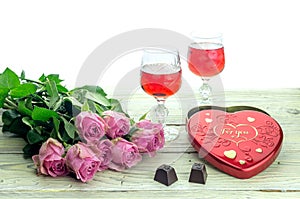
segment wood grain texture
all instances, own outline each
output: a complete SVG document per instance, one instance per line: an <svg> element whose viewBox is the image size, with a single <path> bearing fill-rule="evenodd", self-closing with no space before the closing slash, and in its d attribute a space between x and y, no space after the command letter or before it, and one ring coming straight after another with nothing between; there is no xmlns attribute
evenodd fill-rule
<svg viewBox="0 0 300 199"><path fill-rule="evenodd" d="M86 183L82 183L71 177L52 178L45 176L37 176L31 159L23 159L22 148L25 144L22 139L15 138L10 134L0 134L0 198L108 198L150 198L154 196L158 198L279 198L300 198L300 137L299 133L300 125L300 89L279 89L275 90L249 91L226 91L226 106L241 105L255 106L266 111L279 122L284 132L284 138L282 150L278 157L271 166L259 174L249 179L240 180L223 173L206 163L208 176L206 185L197 184L188 182L189 175L191 167L194 162L204 162L190 145L184 125L186 113L189 109L184 110L177 108L176 104L190 101L189 96L182 97L183 102L178 103L175 98L169 98L170 112L170 123L180 130L180 137L175 141L167 145L153 159L143 155L143 162L123 172L106 171L97 173L93 181ZM140 116L151 106L156 103L146 95L138 93L131 98L123 98L127 111ZM163 163L170 164L174 167L178 176L178 181L168 187L158 183L153 180L156 168Z"/></svg>

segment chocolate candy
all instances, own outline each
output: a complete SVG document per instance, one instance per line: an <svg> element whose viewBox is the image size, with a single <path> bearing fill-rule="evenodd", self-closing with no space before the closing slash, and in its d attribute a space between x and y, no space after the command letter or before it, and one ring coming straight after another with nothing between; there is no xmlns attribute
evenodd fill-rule
<svg viewBox="0 0 300 199"><path fill-rule="evenodd" d="M194 163L191 170L190 175L189 182L199 183L204 184L206 183L207 175L206 168L204 164L198 163Z"/></svg>
<svg viewBox="0 0 300 199"><path fill-rule="evenodd" d="M178 180L175 170L172 166L164 164L157 168L155 175L154 180L163 184L167 186L168 186L172 184Z"/></svg>

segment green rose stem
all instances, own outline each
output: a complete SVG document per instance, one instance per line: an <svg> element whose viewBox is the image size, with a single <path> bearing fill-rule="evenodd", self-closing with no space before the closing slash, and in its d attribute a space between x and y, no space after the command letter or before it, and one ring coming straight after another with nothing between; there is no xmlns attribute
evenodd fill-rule
<svg viewBox="0 0 300 199"><path fill-rule="evenodd" d="M47 102L39 95L37 94L33 94L34 97L40 100L40 103L41 101L44 105L48 106Z"/></svg>
<svg viewBox="0 0 300 199"><path fill-rule="evenodd" d="M36 81L34 80L23 78L25 79L21 79L27 81L28 82L35 83L39 85L45 85L45 83Z"/></svg>
<svg viewBox="0 0 300 199"><path fill-rule="evenodd" d="M3 108L6 109L15 109L15 107L13 107L5 103L4 102Z"/></svg>
<svg viewBox="0 0 300 199"><path fill-rule="evenodd" d="M58 115L61 116L62 116L71 120L72 118L73 120L73 117L66 114L61 113L57 112Z"/></svg>
<svg viewBox="0 0 300 199"><path fill-rule="evenodd" d="M6 98L4 104L4 108L15 109L17 109L17 105L12 101L10 99Z"/></svg>
<svg viewBox="0 0 300 199"><path fill-rule="evenodd" d="M65 148L66 153L72 145L65 142L63 142L63 145Z"/></svg>

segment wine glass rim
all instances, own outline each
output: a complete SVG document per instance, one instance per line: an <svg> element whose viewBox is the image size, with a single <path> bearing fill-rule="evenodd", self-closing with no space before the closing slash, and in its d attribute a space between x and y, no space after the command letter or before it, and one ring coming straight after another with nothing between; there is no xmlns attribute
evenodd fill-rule
<svg viewBox="0 0 300 199"><path fill-rule="evenodd" d="M177 54L175 55L179 54L179 53L178 49L171 47L158 47L152 46L154 47L147 47L143 48L143 51L149 53L163 54L168 53Z"/></svg>
<svg viewBox="0 0 300 199"><path fill-rule="evenodd" d="M207 31L202 31L194 30L196 31L192 31L190 34L192 38L203 39L216 39L221 38L223 37L223 33L219 32Z"/></svg>

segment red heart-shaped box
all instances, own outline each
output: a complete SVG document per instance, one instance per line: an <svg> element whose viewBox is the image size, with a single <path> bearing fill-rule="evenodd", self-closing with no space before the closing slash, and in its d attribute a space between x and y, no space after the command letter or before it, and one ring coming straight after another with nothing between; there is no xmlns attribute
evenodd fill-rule
<svg viewBox="0 0 300 199"><path fill-rule="evenodd" d="M250 178L264 170L275 160L279 153L282 145L283 135L282 129L278 123L264 111L254 107L242 106L230 107L226 108L214 106L200 106L189 111L187 121L187 129L191 143L198 152L201 157L220 170L235 177L243 179Z"/></svg>

